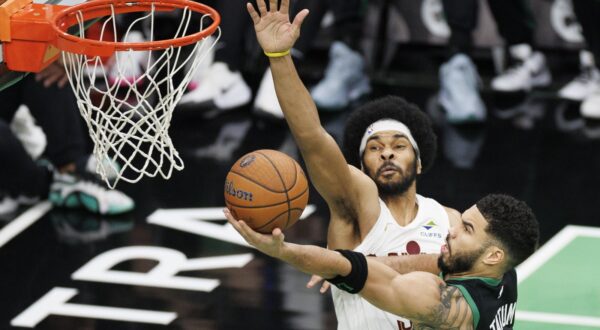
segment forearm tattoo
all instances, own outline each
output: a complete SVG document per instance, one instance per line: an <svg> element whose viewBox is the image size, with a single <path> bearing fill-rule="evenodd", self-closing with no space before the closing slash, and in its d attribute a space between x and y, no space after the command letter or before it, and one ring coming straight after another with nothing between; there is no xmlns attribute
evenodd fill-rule
<svg viewBox="0 0 600 330"><path fill-rule="evenodd" d="M471 310L462 294L457 287L440 284L440 303L434 309L423 314L421 319L426 321L414 324L413 329L435 329L458 330L472 330L473 326Z"/></svg>

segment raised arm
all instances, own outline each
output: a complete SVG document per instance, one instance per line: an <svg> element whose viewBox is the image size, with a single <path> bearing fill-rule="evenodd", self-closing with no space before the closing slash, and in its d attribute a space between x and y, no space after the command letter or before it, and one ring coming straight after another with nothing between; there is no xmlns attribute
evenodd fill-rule
<svg viewBox="0 0 600 330"><path fill-rule="evenodd" d="M269 58L277 96L287 122L305 161L312 183L327 202L334 213L356 218L365 216L360 210L376 211L378 215L377 192L375 184L358 169L350 168L336 142L321 125L315 103L298 75L289 52L299 36L301 24L308 14L308 10L302 10L291 23L288 14L290 0L281 0L281 6L277 7L277 0L269 0L269 10L264 0L257 0L258 11L248 2L247 9L253 21L258 40L262 48ZM374 196L372 201L362 201L361 196Z"/></svg>
<svg viewBox="0 0 600 330"><path fill-rule="evenodd" d="M455 287L447 286L443 280L429 273L417 272L402 275L374 258L367 258L366 263L366 280L359 294L366 299L376 307L409 319L415 323L415 329L473 329L473 318L471 310L461 292ZM262 252L285 262L303 272L331 279L338 276L355 277L350 273L358 271L349 260L338 252L315 246L294 244L284 242L284 236L280 229L275 229L272 235L265 235L255 232L242 221L235 220L228 211L224 211L226 216L231 224L244 238L247 242Z"/></svg>

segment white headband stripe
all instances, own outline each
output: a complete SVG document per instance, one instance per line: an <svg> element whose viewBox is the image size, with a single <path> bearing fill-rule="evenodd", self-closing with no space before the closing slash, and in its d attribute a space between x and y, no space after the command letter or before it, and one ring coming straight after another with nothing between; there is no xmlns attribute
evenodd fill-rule
<svg viewBox="0 0 600 330"><path fill-rule="evenodd" d="M395 131L399 132L407 138L413 147L413 148L420 163L420 152L418 146L409 129L406 125L401 122L391 119L382 119L371 124L366 130L361 141L359 150L361 157L365 149L368 141L370 137L380 132L385 131Z"/></svg>

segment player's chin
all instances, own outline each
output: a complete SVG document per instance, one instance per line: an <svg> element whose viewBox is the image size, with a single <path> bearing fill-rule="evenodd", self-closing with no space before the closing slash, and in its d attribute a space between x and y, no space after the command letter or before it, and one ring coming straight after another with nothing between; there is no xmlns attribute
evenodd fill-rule
<svg viewBox="0 0 600 330"><path fill-rule="evenodd" d="M381 184L391 186L396 186L401 184L403 179L399 173L395 172L394 174L388 175L381 175L378 179Z"/></svg>

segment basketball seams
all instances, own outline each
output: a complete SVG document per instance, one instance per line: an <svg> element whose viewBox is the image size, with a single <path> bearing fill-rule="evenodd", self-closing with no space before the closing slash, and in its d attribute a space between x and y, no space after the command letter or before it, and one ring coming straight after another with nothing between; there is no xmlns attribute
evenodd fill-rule
<svg viewBox="0 0 600 330"><path fill-rule="evenodd" d="M287 210L288 215L288 219L287 221L289 222L291 215L290 211L291 205L288 192L288 188L285 183L284 179L279 170L275 165L273 161L265 154L260 151L256 151L256 153L264 157L273 167L275 171L280 179L285 190L285 193L288 205L288 212Z"/></svg>
<svg viewBox="0 0 600 330"><path fill-rule="evenodd" d="M241 205L229 202L226 202L233 206L241 208L253 209L260 208L266 208L276 206L287 203L290 204L287 200L285 201L284 201L272 204L255 206L249 206ZM288 200L291 202L295 201L303 197L307 192L309 188L307 187L306 189L296 196Z"/></svg>
<svg viewBox="0 0 600 330"><path fill-rule="evenodd" d="M276 221L278 217L279 217L287 212L296 211L301 211L301 212L305 209L299 208L292 208L287 211L282 212L271 219L266 223L259 227L254 230L258 230L257 231L266 227ZM286 221L285 227L279 229L284 230L288 227L289 219L288 217L288 221Z"/></svg>
<svg viewBox="0 0 600 330"><path fill-rule="evenodd" d="M292 159L290 159L292 162L294 166L294 179L292 184L291 185L289 189L291 190L296 185L298 178L298 164Z"/></svg>
<svg viewBox="0 0 600 330"><path fill-rule="evenodd" d="M263 184L252 178L233 169L229 172L235 174L259 186L271 192L281 194L279 193L284 193L287 191L278 191L265 186ZM284 183L284 189L286 188ZM287 198L287 193L286 196Z"/></svg>
<svg viewBox="0 0 600 330"><path fill-rule="evenodd" d="M282 212L278 214L274 217L261 226L255 229L257 231L271 224L275 221L282 215L286 213L288 213L287 209L286 211ZM287 221L286 223L286 227L287 229ZM280 229L284 229L286 228L280 228ZM289 220L289 217L288 218Z"/></svg>

